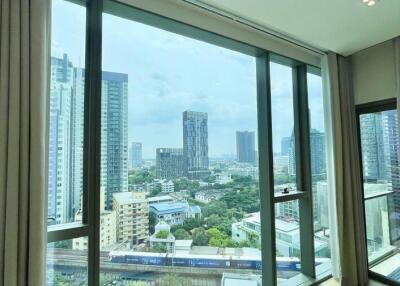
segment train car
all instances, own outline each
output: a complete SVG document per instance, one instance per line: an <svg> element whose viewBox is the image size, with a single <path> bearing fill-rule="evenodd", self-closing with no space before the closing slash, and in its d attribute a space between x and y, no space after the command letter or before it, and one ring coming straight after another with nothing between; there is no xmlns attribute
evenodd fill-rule
<svg viewBox="0 0 400 286"><path fill-rule="evenodd" d="M204 268L230 268L230 260L226 258L216 256L208 255L193 255L177 254L169 257L167 264L171 266L189 267Z"/></svg>
<svg viewBox="0 0 400 286"><path fill-rule="evenodd" d="M276 260L277 267L277 271L283 271L281 272L288 271L296 271L296 272L301 270L301 264L299 259L298 258L282 257L277 257L277 262Z"/></svg>
<svg viewBox="0 0 400 286"><path fill-rule="evenodd" d="M220 268L243 269L262 270L262 262L260 256L231 256L209 255L176 254L155 253L127 251L113 251L109 253L109 261L116 263L121 263L145 265L168 266L207 268ZM297 272L301 270L301 263L299 258L281 257L277 257L276 261L277 265L277 271L293 271ZM329 258L316 258L315 262L316 266L329 261Z"/></svg>
<svg viewBox="0 0 400 286"><path fill-rule="evenodd" d="M237 257L233 257L231 260L231 268L236 269L246 269L261 270L262 268L262 264L260 259L243 258Z"/></svg>
<svg viewBox="0 0 400 286"><path fill-rule="evenodd" d="M151 265L164 266L165 266L167 261L166 259L167 255L163 253L155 253L137 252L133 252L131 253L126 255L126 263L129 264Z"/></svg>
<svg viewBox="0 0 400 286"><path fill-rule="evenodd" d="M108 257L110 262L117 263L126 263L126 256L124 252L120 251L110 251Z"/></svg>

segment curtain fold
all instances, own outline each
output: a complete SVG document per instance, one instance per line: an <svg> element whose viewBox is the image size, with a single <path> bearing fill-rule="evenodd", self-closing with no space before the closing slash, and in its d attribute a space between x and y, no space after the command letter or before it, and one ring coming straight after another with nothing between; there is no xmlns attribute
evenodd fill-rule
<svg viewBox="0 0 400 286"><path fill-rule="evenodd" d="M362 184L361 179L360 163L358 151L358 137L353 93L352 88L352 77L351 73L352 67L350 57L344 57L330 52L325 58L326 66L324 72L328 78L327 81L329 85L326 89L331 100L332 132L332 143L335 179L334 177L337 228L337 239L338 253L336 253L339 266L339 270L334 268L334 276L338 276L343 286L364 285L368 284L368 271L363 208Z"/></svg>
<svg viewBox="0 0 400 286"><path fill-rule="evenodd" d="M8 286L19 285L24 286L29 285L36 286L45 284L46 215L47 205L46 199L47 183L47 171L46 167L47 157L47 99L49 88L50 0L0 0L0 285Z"/></svg>

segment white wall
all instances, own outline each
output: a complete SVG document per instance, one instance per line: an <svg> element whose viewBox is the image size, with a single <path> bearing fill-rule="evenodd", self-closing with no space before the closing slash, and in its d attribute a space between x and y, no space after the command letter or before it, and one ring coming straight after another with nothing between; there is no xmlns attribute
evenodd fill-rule
<svg viewBox="0 0 400 286"><path fill-rule="evenodd" d="M353 86L354 90L355 104L361 104L379 100L389 99L396 97L395 88L396 88L395 75L394 52L394 45L392 39L374 46L358 52L352 55L353 69Z"/></svg>

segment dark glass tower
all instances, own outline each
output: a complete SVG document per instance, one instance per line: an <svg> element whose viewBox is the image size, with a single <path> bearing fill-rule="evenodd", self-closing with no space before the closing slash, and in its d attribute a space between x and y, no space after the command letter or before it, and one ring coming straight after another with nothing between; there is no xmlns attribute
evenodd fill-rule
<svg viewBox="0 0 400 286"><path fill-rule="evenodd" d="M188 178L195 179L199 179L209 175L210 173L208 169L209 165L208 152L208 117L207 113L191 111L185 111L183 114L183 150L185 169Z"/></svg>
<svg viewBox="0 0 400 286"><path fill-rule="evenodd" d="M236 134L236 143L237 155L237 159L239 162L254 163L255 161L255 136L254 132L246 131L237 131Z"/></svg>

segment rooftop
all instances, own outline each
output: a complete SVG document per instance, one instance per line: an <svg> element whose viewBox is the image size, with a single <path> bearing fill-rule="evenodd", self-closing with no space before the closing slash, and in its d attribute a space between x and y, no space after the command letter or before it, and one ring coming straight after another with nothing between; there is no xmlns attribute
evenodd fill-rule
<svg viewBox="0 0 400 286"><path fill-rule="evenodd" d="M162 213L179 212L185 212L187 206L188 205L182 202L161 202L159 203L153 203L150 207L150 208L158 213Z"/></svg>
<svg viewBox="0 0 400 286"><path fill-rule="evenodd" d="M147 200L145 194L146 193L138 192L120 192L118 193L114 193L113 196L114 200L118 202L120 204L125 204L140 203L147 202Z"/></svg>

